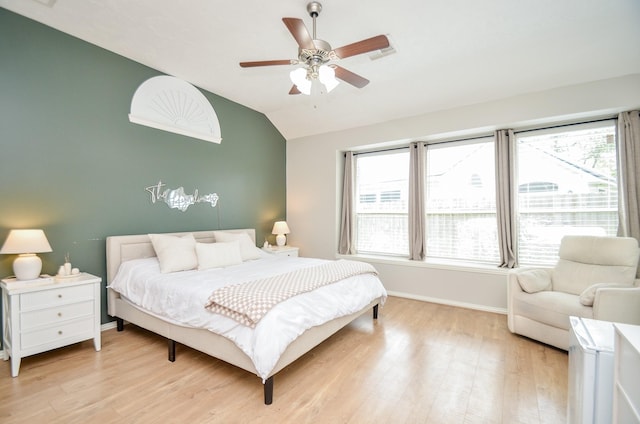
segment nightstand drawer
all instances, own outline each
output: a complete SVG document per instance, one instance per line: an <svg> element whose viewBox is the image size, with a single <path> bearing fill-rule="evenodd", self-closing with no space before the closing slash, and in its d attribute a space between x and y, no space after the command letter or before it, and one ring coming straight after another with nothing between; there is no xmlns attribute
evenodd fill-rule
<svg viewBox="0 0 640 424"><path fill-rule="evenodd" d="M94 297L94 287L91 283L77 286L57 288L22 294L20 298L20 308L22 311L63 304L77 302L84 300L92 300Z"/></svg>
<svg viewBox="0 0 640 424"><path fill-rule="evenodd" d="M67 344L65 340L85 335L87 339L93 337L94 323L93 316L87 319L80 319L62 324L33 331L21 333L21 349L25 350L44 345L51 345L56 343L56 341L61 341L61 346Z"/></svg>
<svg viewBox="0 0 640 424"><path fill-rule="evenodd" d="M93 317L94 309L94 302L91 300L83 302L56 306L44 309L28 311L21 314L20 325L22 332L39 327L47 326L58 322L62 322L82 317Z"/></svg>

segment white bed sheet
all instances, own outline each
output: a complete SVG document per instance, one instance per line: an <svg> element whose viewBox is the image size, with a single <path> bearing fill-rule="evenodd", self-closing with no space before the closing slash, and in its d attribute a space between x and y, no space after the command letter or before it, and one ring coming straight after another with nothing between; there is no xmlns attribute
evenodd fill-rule
<svg viewBox="0 0 640 424"><path fill-rule="evenodd" d="M229 318L206 310L204 306L213 289L263 278L308 266L317 265L327 261L310 258L297 258L265 254L262 258L223 268L186 271L165 274L161 274L157 258L136 259L122 263L116 276L109 287L118 292L130 302L160 317L181 325L207 329L230 339L252 360L260 377L265 380L273 369L287 346L306 330L360 310L376 298L386 299L387 293L378 277L370 274L355 276L291 298L279 304L264 316L253 330Z"/></svg>

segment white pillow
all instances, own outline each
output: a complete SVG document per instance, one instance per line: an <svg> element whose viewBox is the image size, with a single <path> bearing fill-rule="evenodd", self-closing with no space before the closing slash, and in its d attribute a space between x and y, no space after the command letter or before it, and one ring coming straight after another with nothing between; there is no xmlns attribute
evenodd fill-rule
<svg viewBox="0 0 640 424"><path fill-rule="evenodd" d="M610 283L598 283L590 286L583 291L580 295L580 303L585 306L593 306L595 298L596 291L600 288L629 288L633 286L628 284Z"/></svg>
<svg viewBox="0 0 640 424"><path fill-rule="evenodd" d="M196 252L198 260L198 270L202 270L212 268L219 268L242 263L242 258L240 252L240 244L238 240L230 242L202 243L196 243Z"/></svg>
<svg viewBox="0 0 640 424"><path fill-rule="evenodd" d="M552 285L551 279L549 273L543 269L530 269L518 271L517 275L518 283L525 292L530 293L535 293L537 292L551 289Z"/></svg>
<svg viewBox="0 0 640 424"><path fill-rule="evenodd" d="M240 253L243 261L261 258L261 253L260 249L256 247L250 236L246 232L239 233L235 233L220 231L214 231L214 235L216 242L224 242L239 241Z"/></svg>
<svg viewBox="0 0 640 424"><path fill-rule="evenodd" d="M167 273L179 271L195 269L198 265L198 261L195 249L196 241L192 233L181 236L177 236L162 234L149 234L154 249L159 261L161 273Z"/></svg>

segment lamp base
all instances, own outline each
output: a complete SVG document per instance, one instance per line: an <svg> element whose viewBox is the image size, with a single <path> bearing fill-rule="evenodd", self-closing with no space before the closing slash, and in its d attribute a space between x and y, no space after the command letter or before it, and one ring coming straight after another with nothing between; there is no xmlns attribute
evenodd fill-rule
<svg viewBox="0 0 640 424"><path fill-rule="evenodd" d="M277 246L284 246L286 243L286 236L283 234L278 234L276 237L276 242Z"/></svg>
<svg viewBox="0 0 640 424"><path fill-rule="evenodd" d="M35 254L21 254L13 261L13 270L15 275L18 280L30 280L37 279L40 275L42 268L42 262L40 258Z"/></svg>

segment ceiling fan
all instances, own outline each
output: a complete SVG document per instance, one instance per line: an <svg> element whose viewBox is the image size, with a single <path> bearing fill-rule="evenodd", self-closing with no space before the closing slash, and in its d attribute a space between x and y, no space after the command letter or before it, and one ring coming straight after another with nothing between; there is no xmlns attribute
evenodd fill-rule
<svg viewBox="0 0 640 424"><path fill-rule="evenodd" d="M313 1L307 5L307 10L313 21L313 35L312 37L301 19L295 18L282 18L284 23L296 41L299 47L297 59L239 62L242 68L250 67L300 64L305 65L292 71L289 76L294 84L288 94L310 94L312 81L317 79L325 85L326 89L330 91L338 85L336 78L352 85L358 88L362 88L368 84L369 80L342 67L331 62L349 57L390 47L388 38L384 35L380 35L340 47L336 49L332 49L329 43L316 37L316 19L323 8L319 2Z"/></svg>

